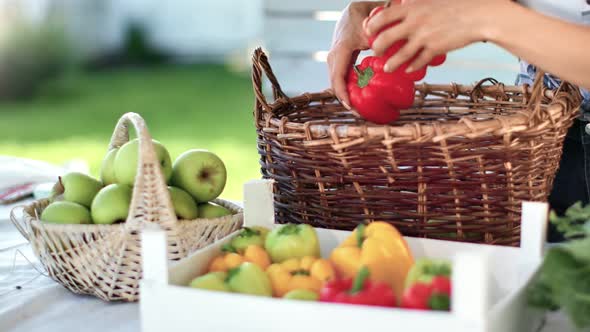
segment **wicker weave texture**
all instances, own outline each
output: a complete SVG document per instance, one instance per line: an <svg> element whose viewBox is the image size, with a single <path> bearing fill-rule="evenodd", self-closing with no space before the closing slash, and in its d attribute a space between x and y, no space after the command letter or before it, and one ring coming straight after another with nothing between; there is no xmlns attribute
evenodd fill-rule
<svg viewBox="0 0 590 332"><path fill-rule="evenodd" d="M258 149L263 177L275 179L275 209L278 222L308 223L314 226L350 230L360 223L379 220L391 223L406 235L493 244L518 245L520 238L520 206L522 201L545 201L552 186L554 175L559 165L563 140L576 115L580 101L579 91L566 82L556 91L544 89L539 78L533 86L506 86L492 79L485 79L474 85L440 85L418 84L414 108L402 111L401 119L390 125L381 126L366 122L341 106L330 91L306 94L290 98L283 93L264 53L259 49L254 52L252 76L256 101L254 114L258 137ZM263 73L270 79L276 101L268 102L261 90Z"/></svg>
<svg viewBox="0 0 590 332"><path fill-rule="evenodd" d="M14 224L30 243L39 260L53 279L75 293L93 295L107 301L137 301L139 297L139 282L141 278L141 250L140 231L146 224L155 223L167 232L168 256L169 260L178 260L218 239L227 235L241 227L243 219L242 209L236 205L218 198L215 202L231 210L233 215L212 219L177 220L167 188L158 164L150 135L143 119L137 114L127 113L120 120L113 134L109 149L118 148L129 140L129 124L134 127L138 137L140 150L137 175L135 181L129 215L125 223L109 225L64 225L43 223L39 218L44 208L49 204L48 200L37 201L25 207L22 219L13 212L11 218Z"/></svg>

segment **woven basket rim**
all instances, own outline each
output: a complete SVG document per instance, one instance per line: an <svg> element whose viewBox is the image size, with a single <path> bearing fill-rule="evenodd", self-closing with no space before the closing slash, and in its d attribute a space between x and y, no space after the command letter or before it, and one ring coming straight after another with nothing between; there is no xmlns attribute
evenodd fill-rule
<svg viewBox="0 0 590 332"><path fill-rule="evenodd" d="M450 119L443 123L430 122L426 123L418 121L400 124L395 122L390 124L380 125L368 122L364 124L346 123L334 123L326 124L317 122L326 122L321 120L300 122L292 121L287 117L272 114L264 121L276 127L283 126L291 130L298 131L309 130L313 139L335 134L340 138L363 137L382 137L386 135L399 138L413 138L423 135L432 135L438 131L443 134L452 133L459 135L470 132L474 129L489 128L494 135L503 135L502 129L507 125L512 126L511 131L516 132L527 130L532 124L529 116L523 112L513 114L500 114L492 118L475 121L471 121L467 115L456 119ZM313 102L336 102L336 97L330 90L318 93L307 93L287 99L281 97L268 105L272 111L292 105L294 101L305 99L309 101L307 105ZM559 116L566 110L565 104L570 102L565 94L557 93L553 90L546 89L542 92L546 98L550 98L549 102L540 105L543 110L552 118ZM412 110L422 109L419 105L415 105L407 110L401 110L402 114ZM510 86L514 88L525 89L530 93L531 87L524 87ZM456 85L463 87L472 87L476 85ZM423 83L421 85L434 86L429 84ZM523 110L528 106L524 103Z"/></svg>
<svg viewBox="0 0 590 332"><path fill-rule="evenodd" d="M48 223L44 222L35 216L27 212L27 209L31 209L40 204L49 203L49 199L41 199L30 203L25 206L24 205L23 216L30 221L33 225L42 227L48 231L53 232L67 232L69 233L78 231L81 232L91 232L110 231L120 229L125 229L127 223L107 224L62 224ZM234 212L230 215L214 218L179 219L176 221L180 225L186 223L191 223L203 221L207 221L214 224L226 223L228 218L232 218L237 215L243 214L243 208L233 202L219 198L212 201L212 202L227 208Z"/></svg>
<svg viewBox="0 0 590 332"><path fill-rule="evenodd" d="M462 116L439 123L435 121L426 121L395 122L381 126L370 122L362 123L327 123L323 120L292 121L287 114L308 108L314 101L323 104L335 103L342 110L346 110L339 102L331 89L320 92L306 93L290 98L283 92L264 51L259 47L253 54L252 79L254 91L256 96L255 115L256 126L260 130L268 130L271 126L289 132L280 136L280 138L301 138L305 141L318 139L330 136L336 138L384 138L413 139L429 137L436 141L443 137L468 135L472 133L484 130L494 135L504 135L507 131L514 132L525 131L542 122L539 117L554 119L568 112L576 112L578 108L572 109L571 105L577 105L580 98L579 89L565 81L558 89L553 90L543 87L543 72L540 70L533 85L506 85L492 78L485 78L474 84L435 84L423 83L415 84L417 96L427 96L431 90L445 91L454 96L465 95L470 97L473 103L485 96L501 96L507 98L507 93L517 93L523 95L522 110L515 110L513 114L496 114L493 118L473 120L468 116ZM269 102L262 91L262 77L264 73L269 80L273 91L274 100ZM416 98L414 106L400 113L412 113L416 110L429 109L423 105L425 99ZM496 99L499 108L503 108L500 101L505 99ZM353 111L350 118L360 118ZM468 107L473 111L477 111L478 107ZM487 102L494 103L493 99Z"/></svg>

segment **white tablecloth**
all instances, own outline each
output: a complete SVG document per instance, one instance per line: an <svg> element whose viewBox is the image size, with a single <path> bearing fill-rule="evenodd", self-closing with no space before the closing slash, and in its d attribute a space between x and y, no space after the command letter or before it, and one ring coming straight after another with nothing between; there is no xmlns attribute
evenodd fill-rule
<svg viewBox="0 0 590 332"><path fill-rule="evenodd" d="M30 247L8 219L8 209L0 205L0 332L34 332L38 331L49 332L140 332L139 315L139 306L135 303L106 303L94 297L75 295L39 272L45 273L37 263Z"/></svg>
<svg viewBox="0 0 590 332"><path fill-rule="evenodd" d="M30 248L8 219L8 208L0 206L0 332L34 332L38 331L49 332L140 332L139 315L139 306L135 303L106 303L93 297L74 295L44 275ZM569 325L561 314L552 314L547 316L547 322L542 332L560 332L575 331Z"/></svg>

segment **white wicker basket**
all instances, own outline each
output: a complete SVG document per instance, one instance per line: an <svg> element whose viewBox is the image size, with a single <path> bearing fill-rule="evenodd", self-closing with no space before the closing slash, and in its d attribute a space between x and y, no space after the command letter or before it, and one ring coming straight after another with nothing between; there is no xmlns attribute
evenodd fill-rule
<svg viewBox="0 0 590 332"><path fill-rule="evenodd" d="M49 200L39 200L25 207L22 218L18 218L14 210L11 214L11 220L26 239L30 242L37 257L53 279L75 293L93 295L107 301L137 301L139 297L139 281L142 277L140 232L147 224L156 224L166 231L167 241L167 258L171 260L179 260L198 249L210 244L240 228L243 220L242 208L230 202L218 199L215 202L233 211L233 215L212 219L177 220L165 181L160 170L150 134L144 121L137 113L126 113L119 121L112 136L109 149L117 148L129 141L128 125L133 126L139 139L139 160L129 215L125 223L109 225L65 225L44 223L39 218L44 208L49 204Z"/></svg>

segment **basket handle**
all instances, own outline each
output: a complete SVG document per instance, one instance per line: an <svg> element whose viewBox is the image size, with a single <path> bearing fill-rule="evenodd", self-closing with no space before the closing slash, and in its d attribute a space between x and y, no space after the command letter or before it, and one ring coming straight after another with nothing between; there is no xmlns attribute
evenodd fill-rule
<svg viewBox="0 0 590 332"><path fill-rule="evenodd" d="M120 147L125 143L129 141L129 126L132 125L139 140L139 149L137 170L128 217L125 222L127 227L136 230L145 222L154 222L160 225L165 229L171 229L176 224L177 220L168 190L166 182L161 171L159 162L153 145L151 136L144 120L139 114L133 113L126 113L119 120L116 126L110 141L109 150Z"/></svg>
<svg viewBox="0 0 590 332"><path fill-rule="evenodd" d="M530 119L533 124L542 122L541 113L542 115L541 108L542 101L545 96L545 92L544 79L546 72L538 68L531 92L527 107L530 111ZM563 80L560 85L553 95L553 99L557 98L558 95L565 93L573 97L568 98L568 101L575 104L581 102L581 95L578 87L571 83ZM573 113L576 109L575 107L565 107L566 109L570 109Z"/></svg>
<svg viewBox="0 0 590 332"><path fill-rule="evenodd" d="M20 219L16 217L15 210L19 209L23 210L25 207L24 205L20 205L11 209L10 214L10 219L13 224L15 227L19 232L27 241L28 242L30 242L30 236L27 230L25 225L21 224Z"/></svg>
<svg viewBox="0 0 590 332"><path fill-rule="evenodd" d="M287 95L283 92L279 83L269 63L268 58L260 46L254 52L252 60L252 81L256 99L255 110L255 118L259 118L257 113L261 110L269 112L272 112L268 102L267 101L262 90L262 76L263 72L269 80L272 86L273 96L275 101L280 98L289 99Z"/></svg>
<svg viewBox="0 0 590 332"><path fill-rule="evenodd" d="M530 121L534 124L541 123L543 120L541 116L541 105L547 89L544 86L544 77L546 73L542 70L538 69L531 89L531 93L527 99L525 94L525 104L526 102ZM579 90L576 86L563 80L558 89L554 93L552 97L554 99L565 93L568 95L574 97L567 98L567 101L573 103L579 102L581 98ZM471 91L471 100L475 101L479 98L478 93L483 95L483 85L488 82L494 85L503 85L496 80L496 79L488 77L481 80L474 85ZM569 107L563 107L572 111L576 108Z"/></svg>
<svg viewBox="0 0 590 332"><path fill-rule="evenodd" d="M544 79L545 71L538 69L536 75L535 79L532 86L531 93L528 103L528 108L531 112L531 120L539 120L541 105L544 94Z"/></svg>

